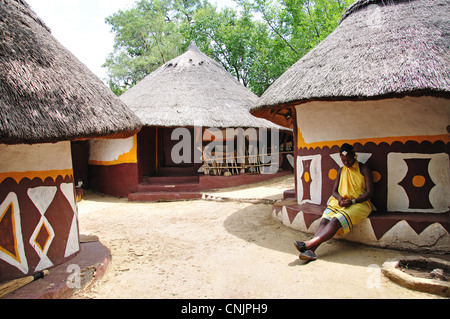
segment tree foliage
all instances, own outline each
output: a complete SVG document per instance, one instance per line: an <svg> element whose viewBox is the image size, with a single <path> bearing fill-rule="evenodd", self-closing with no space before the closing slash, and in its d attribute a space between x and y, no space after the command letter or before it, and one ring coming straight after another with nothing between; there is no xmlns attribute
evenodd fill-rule
<svg viewBox="0 0 450 319"><path fill-rule="evenodd" d="M110 89L119 95L166 62L180 54L185 46L185 40L180 31L180 26L185 23L189 24L195 10L203 4L198 0L139 0L130 10L120 11L107 18L105 22L111 25L111 30L115 35L114 51L109 56L104 65L108 71Z"/></svg>
<svg viewBox="0 0 450 319"><path fill-rule="evenodd" d="M192 40L202 51L220 63L234 76L257 95L261 95L283 72L320 42L336 28L344 9L355 0L326 0L318 1L296 0L235 0L237 8L227 8L219 9L205 0L138 0L131 9L117 12L106 19L115 35L114 51L109 56L104 65L108 71L110 88L119 95L166 62L184 52Z"/></svg>

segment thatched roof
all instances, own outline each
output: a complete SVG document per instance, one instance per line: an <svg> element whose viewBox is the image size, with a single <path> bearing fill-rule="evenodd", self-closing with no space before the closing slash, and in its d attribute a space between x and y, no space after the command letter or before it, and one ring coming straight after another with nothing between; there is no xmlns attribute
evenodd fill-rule
<svg viewBox="0 0 450 319"><path fill-rule="evenodd" d="M196 126L221 128L232 127L258 127L275 128L274 124L268 121L254 117L249 112L249 108L256 103L258 97L246 88L219 64L200 51L195 45L191 44L187 52L168 62L150 74L121 96L121 100L127 104L146 126L183 127L191 127Z"/></svg>
<svg viewBox="0 0 450 319"><path fill-rule="evenodd" d="M359 0L349 7L336 30L283 74L261 97L252 109L252 114L260 116L269 114L267 108L275 108L312 100L359 99L369 99L396 96L432 94L450 96L450 0Z"/></svg>
<svg viewBox="0 0 450 319"><path fill-rule="evenodd" d="M0 0L0 143L40 143L106 136L124 137L136 132L142 125L137 117L107 87L104 83L52 36L50 31L24 0Z"/></svg>

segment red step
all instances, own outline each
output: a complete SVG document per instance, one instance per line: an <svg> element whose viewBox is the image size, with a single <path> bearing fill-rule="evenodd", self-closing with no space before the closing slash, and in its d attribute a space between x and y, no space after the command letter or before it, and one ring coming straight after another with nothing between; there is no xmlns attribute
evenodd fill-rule
<svg viewBox="0 0 450 319"><path fill-rule="evenodd" d="M144 184L157 185L164 185L185 184L198 184L200 181L199 176L160 176L156 177L148 177L144 178Z"/></svg>
<svg viewBox="0 0 450 319"><path fill-rule="evenodd" d="M156 202L177 201L184 200L201 199L203 194L196 192L137 192L135 193L131 193L127 196L129 201L138 202Z"/></svg>
<svg viewBox="0 0 450 319"><path fill-rule="evenodd" d="M140 193L169 192L195 192L201 190L200 181L198 176L179 176L177 177L152 177L144 178L144 182L139 184L137 188L136 192Z"/></svg>
<svg viewBox="0 0 450 319"><path fill-rule="evenodd" d="M200 184L178 184L170 185L172 184L163 185L139 184L137 187L136 191L139 192L192 192L201 190L201 188Z"/></svg>
<svg viewBox="0 0 450 319"><path fill-rule="evenodd" d="M187 200L196 199L201 199L202 194L198 192L201 190L200 180L198 176L164 176L162 177L145 177L143 182L137 186L136 192L128 195L129 201L154 202Z"/></svg>
<svg viewBox="0 0 450 319"><path fill-rule="evenodd" d="M128 196L129 201L140 201L147 202L187 200L196 199L202 199L201 191L208 189L223 188L254 183L272 179L281 176L292 174L289 172L281 172L275 175L252 175L244 174L230 177L220 176L174 176L152 177L145 177L143 183L138 185L135 193L130 193ZM291 190L284 193L285 199L295 198L295 190Z"/></svg>

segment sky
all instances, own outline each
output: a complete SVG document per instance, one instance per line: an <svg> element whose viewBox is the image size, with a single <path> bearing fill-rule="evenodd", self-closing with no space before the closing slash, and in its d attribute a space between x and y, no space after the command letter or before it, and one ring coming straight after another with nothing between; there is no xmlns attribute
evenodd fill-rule
<svg viewBox="0 0 450 319"><path fill-rule="evenodd" d="M25 0L51 30L54 37L70 51L94 73L105 82L107 77L106 73L106 69L102 67L107 57L113 50L114 40L114 36L109 25L105 23L105 18L120 10L125 10L131 7L138 0L73 0L69 1L55 0ZM233 0L210 0L211 3L217 4L219 8L225 6L235 6Z"/></svg>

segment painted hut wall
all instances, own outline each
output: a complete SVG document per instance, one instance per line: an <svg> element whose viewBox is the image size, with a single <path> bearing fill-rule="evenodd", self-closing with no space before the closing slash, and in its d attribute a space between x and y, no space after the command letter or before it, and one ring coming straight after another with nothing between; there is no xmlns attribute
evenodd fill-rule
<svg viewBox="0 0 450 319"><path fill-rule="evenodd" d="M301 104L296 107L297 129L297 140L296 157L297 197L299 204L306 203L325 205L331 194L334 181L341 164L338 153L339 146L346 142L354 144L359 161L368 163L373 171L375 190L374 205L378 211L433 213L445 213L449 211L450 195L449 137L446 128L450 120L450 101L444 98L426 97L406 97L404 98L354 102L346 101L322 102L318 101Z"/></svg>
<svg viewBox="0 0 450 319"><path fill-rule="evenodd" d="M131 192L135 191L139 181L137 158L137 135L124 139L96 139L90 140L89 165L89 184L91 189L97 192L113 196L126 197Z"/></svg>
<svg viewBox="0 0 450 319"><path fill-rule="evenodd" d="M374 180L375 195L372 201L375 210L368 219L355 226L353 232L341 238L378 247L424 252L447 253L450 242L449 206L450 194L450 167L449 163L450 141L446 128L450 120L449 99L429 97L407 97L402 99L350 102L341 101L304 103L296 106L294 126L295 136L295 153L296 163L295 172L297 205L290 201L273 207L273 216L287 226L306 233L315 234L326 204L331 195L333 185L339 168L342 164L339 155L339 148L344 142L353 143L359 161L367 163L372 169ZM357 110L360 116L351 115L347 116L349 104L353 107L352 112ZM406 102L418 113L414 114L407 111ZM372 138L366 136L363 127L372 132ZM410 130L408 122L418 126L416 130ZM364 127L354 123L363 118ZM389 126L389 130L381 130ZM314 114L320 109L320 114ZM331 135L331 126L334 131Z"/></svg>
<svg viewBox="0 0 450 319"><path fill-rule="evenodd" d="M75 189L73 176L70 141L53 144L11 145L0 144L0 282L24 276L63 263L80 251L77 212L75 198Z"/></svg>

